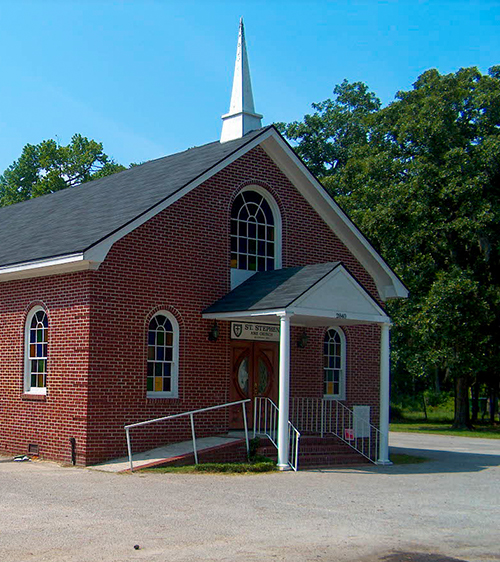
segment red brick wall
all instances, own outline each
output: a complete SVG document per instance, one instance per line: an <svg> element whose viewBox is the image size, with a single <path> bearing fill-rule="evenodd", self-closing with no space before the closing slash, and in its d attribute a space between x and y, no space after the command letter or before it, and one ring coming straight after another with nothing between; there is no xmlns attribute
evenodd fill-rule
<svg viewBox="0 0 500 562"><path fill-rule="evenodd" d="M123 425L134 422L229 401L230 372L229 323L220 322L221 336L217 342L207 342L207 336L212 322L201 318L202 311L230 290L229 247L229 218L232 201L241 188L250 184L257 184L269 190L280 206L283 225L283 267L341 260L368 289L376 293L373 281L341 242L329 229L261 149L257 148L241 158L114 245L105 261L93 275L91 327L93 339L90 364L89 436L89 462L123 454L125 445ZM155 312L162 309L171 311L179 322L181 337L178 399L146 399L146 335L148 321ZM348 347L348 403L378 404L378 331L372 327L350 327L346 332ZM292 392L299 394L311 393L313 388L316 396L322 396L322 341L324 329L311 330L312 337L306 350L293 347ZM134 449L147 449L166 442L190 437L188 419L132 431ZM228 415L222 411L206 415L195 422L201 433L213 432L212 423L224 431Z"/></svg>
<svg viewBox="0 0 500 562"><path fill-rule="evenodd" d="M85 272L72 274L0 283L0 320L1 324L0 349L0 454L12 453L16 454L27 453L29 444L38 445L41 456L66 462L71 462L71 449L69 439L75 437L77 445L77 462L82 465L86 460L87 384L90 312L89 307L89 274ZM24 395L24 328L27 315L34 305L42 305L47 312L49 325L48 337L47 396Z"/></svg>
<svg viewBox="0 0 500 562"><path fill-rule="evenodd" d="M69 461L69 436L77 437L78 463L90 464L126 453L124 424L229 401L230 366L229 322L220 322L221 336L217 342L208 342L207 337L212 321L201 319L202 311L230 290L229 218L232 200L243 186L256 184L269 190L282 210L283 267L341 260L372 294L377 294L373 280L260 148L256 148L116 243L97 271L0 284L0 314L7 322L7 332L0 342L0 366L2 374L2 409L0 445L11 452L24 452L28 443L38 442L43 457ZM146 394L146 336L149 319L159 310L169 310L177 318L180 329L179 394L178 399L147 399ZM40 301L46 305L50 323L48 394L44 402L28 402L22 399L22 334L25 316L30 304ZM377 414L378 394L379 329L370 325L345 328L348 349L347 364L347 400L349 404L369 404ZM308 346L303 350L292 344L292 394L322 396L322 349L323 329L312 329ZM188 419L132 431L133 450L145 449L191 436ZM224 410L198 417L195 424L200 435L226 430L228 417ZM293 329L293 338L302 330Z"/></svg>

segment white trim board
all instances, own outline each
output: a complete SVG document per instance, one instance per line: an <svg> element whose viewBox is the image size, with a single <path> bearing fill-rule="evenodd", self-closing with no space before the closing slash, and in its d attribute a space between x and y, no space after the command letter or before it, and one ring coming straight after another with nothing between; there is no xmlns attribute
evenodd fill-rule
<svg viewBox="0 0 500 562"><path fill-rule="evenodd" d="M101 262L93 262L84 258L83 252L61 256L0 267L0 282L5 282L13 280L40 277L74 272L88 270L97 269Z"/></svg>

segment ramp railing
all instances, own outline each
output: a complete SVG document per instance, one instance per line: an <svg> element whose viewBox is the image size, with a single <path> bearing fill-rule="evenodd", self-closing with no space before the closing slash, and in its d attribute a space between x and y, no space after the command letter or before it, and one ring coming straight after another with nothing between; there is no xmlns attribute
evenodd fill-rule
<svg viewBox="0 0 500 562"><path fill-rule="evenodd" d="M190 420L195 464L198 464L198 455L197 450L194 417L197 414L204 412L235 406L241 404L244 425L247 454L249 454L249 443L247 417L245 404L251 401L249 398L244 400L238 401L213 406L191 411L188 411L176 414L144 421L126 425L124 427L126 435L128 455L130 466L130 471L133 472L132 449L130 435L130 430L139 427L145 426L151 424L183 417L189 416Z"/></svg>

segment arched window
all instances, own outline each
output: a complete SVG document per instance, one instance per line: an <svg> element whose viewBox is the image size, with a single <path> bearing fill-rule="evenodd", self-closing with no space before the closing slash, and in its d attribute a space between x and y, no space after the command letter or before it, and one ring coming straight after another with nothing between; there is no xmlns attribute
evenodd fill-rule
<svg viewBox="0 0 500 562"><path fill-rule="evenodd" d="M29 393L38 394L46 394L47 363L48 351L48 318L45 311L42 307L38 306L32 309L27 317L25 328L25 370L24 391Z"/></svg>
<svg viewBox="0 0 500 562"><path fill-rule="evenodd" d="M323 354L324 358L324 398L345 399L345 374L346 370L345 363L346 349L345 340L345 336L342 330L336 327L331 327L325 333Z"/></svg>
<svg viewBox="0 0 500 562"><path fill-rule="evenodd" d="M148 331L147 386L147 396L157 398L178 397L178 367L179 345L179 331L178 324L174 316L168 312L163 311L156 314L150 321Z"/></svg>
<svg viewBox="0 0 500 562"><path fill-rule="evenodd" d="M280 259L281 255L280 240L280 215L276 203L264 189L255 186L241 191L233 203L231 215L231 269L250 273L237 276L243 280L258 271L266 271L281 268Z"/></svg>

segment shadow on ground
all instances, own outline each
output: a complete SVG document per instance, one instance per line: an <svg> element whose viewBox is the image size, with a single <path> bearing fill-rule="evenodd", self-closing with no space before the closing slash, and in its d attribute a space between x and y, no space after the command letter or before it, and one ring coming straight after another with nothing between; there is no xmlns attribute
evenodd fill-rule
<svg viewBox="0 0 500 562"><path fill-rule="evenodd" d="M352 471L363 472L367 474L378 474L383 473L392 474L463 473L478 472L493 467L500 466L500 455L482 454L474 454L466 452L455 452L436 450L407 448L405 447L390 447L391 454L406 455L411 455L425 458L428 461L418 464L406 464L386 466L378 466L371 464L366 465L354 466L347 468L340 467L329 469L319 469L316 471L327 472L332 471L339 472Z"/></svg>
<svg viewBox="0 0 500 562"><path fill-rule="evenodd" d="M380 562L467 562L466 560L449 557L438 554L434 554L413 552L398 552L378 558Z"/></svg>

